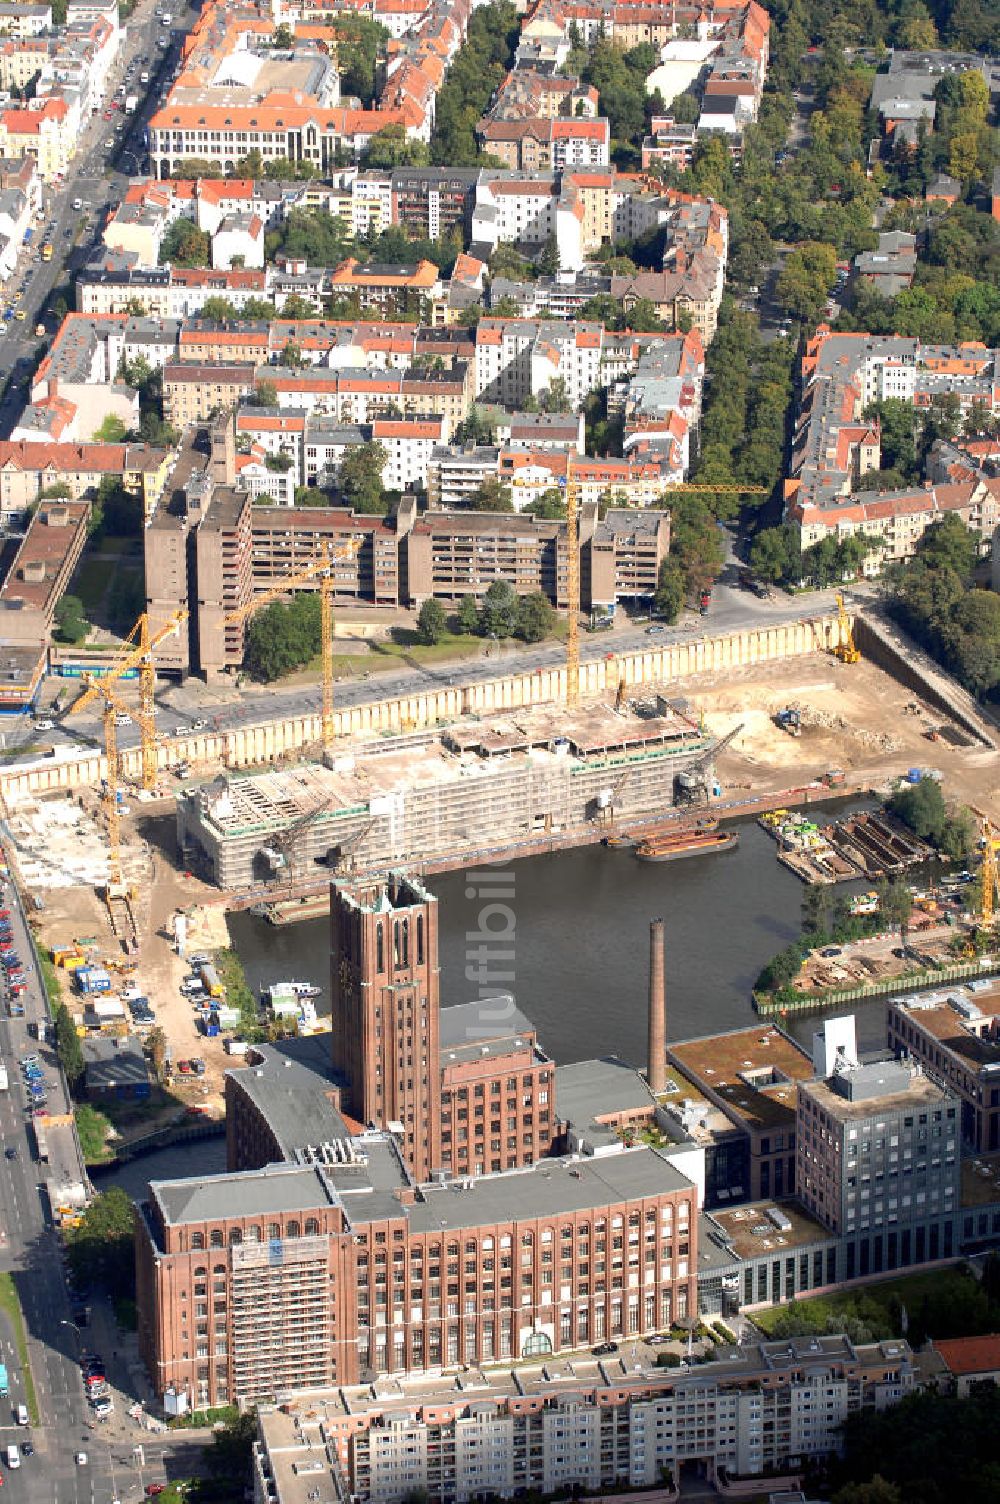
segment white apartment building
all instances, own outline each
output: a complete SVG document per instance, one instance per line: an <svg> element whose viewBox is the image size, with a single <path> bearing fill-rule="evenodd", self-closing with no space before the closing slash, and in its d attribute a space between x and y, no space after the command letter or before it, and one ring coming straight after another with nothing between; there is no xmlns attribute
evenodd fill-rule
<svg viewBox="0 0 1000 1504"><path fill-rule="evenodd" d="M530 1489L544 1492L657 1487L687 1464L702 1468L710 1482L722 1475L758 1476L836 1452L844 1419L860 1409L887 1409L914 1389L913 1355L903 1339L854 1347L843 1335L762 1343L693 1369L650 1370L642 1353L529 1367L418 1383L400 1376L388 1394L369 1387L316 1394L260 1416L260 1439L255 1449L256 1498L269 1504L294 1504L305 1480L317 1489L315 1498L354 1499L360 1504L399 1504L415 1491L465 1504L489 1494L507 1498Z"/></svg>

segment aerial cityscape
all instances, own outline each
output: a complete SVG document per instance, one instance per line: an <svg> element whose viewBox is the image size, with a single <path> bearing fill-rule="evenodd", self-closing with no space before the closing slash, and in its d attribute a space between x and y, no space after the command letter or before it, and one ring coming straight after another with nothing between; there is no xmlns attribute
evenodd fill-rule
<svg viewBox="0 0 1000 1504"><path fill-rule="evenodd" d="M1000 1480L1000 9L990 0L73 0L0 0L0 1489L34 1504L488 1504L610 1498L797 1504L996 1504Z"/></svg>

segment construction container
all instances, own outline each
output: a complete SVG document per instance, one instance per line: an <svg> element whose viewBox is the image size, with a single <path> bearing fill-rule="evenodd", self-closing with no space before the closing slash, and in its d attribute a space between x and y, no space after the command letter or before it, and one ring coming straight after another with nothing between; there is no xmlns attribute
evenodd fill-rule
<svg viewBox="0 0 1000 1504"><path fill-rule="evenodd" d="M106 969L87 966L76 968L74 980L80 992L85 995L110 992L111 988L111 978L109 973Z"/></svg>
<svg viewBox="0 0 1000 1504"><path fill-rule="evenodd" d="M221 997L223 993L223 988L216 969L211 964L200 967L200 973L203 984L211 997Z"/></svg>

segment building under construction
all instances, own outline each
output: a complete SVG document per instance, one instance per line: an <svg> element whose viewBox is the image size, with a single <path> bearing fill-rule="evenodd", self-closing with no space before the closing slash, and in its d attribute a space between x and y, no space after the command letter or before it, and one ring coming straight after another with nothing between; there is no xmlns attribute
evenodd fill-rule
<svg viewBox="0 0 1000 1504"><path fill-rule="evenodd" d="M329 767L315 764L243 777L226 777L181 794L177 800L178 838L184 860L228 891L304 882L328 870L362 870L423 863L501 850L534 837L566 835L625 822L653 821L676 803L700 803L711 789L713 745L684 707L655 695L649 702L617 710L603 704L574 711L545 707L346 749Z"/></svg>

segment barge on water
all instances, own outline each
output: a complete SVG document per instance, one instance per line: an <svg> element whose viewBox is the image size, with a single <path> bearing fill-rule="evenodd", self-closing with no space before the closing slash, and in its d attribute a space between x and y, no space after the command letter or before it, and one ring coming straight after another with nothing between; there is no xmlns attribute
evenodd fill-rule
<svg viewBox="0 0 1000 1504"><path fill-rule="evenodd" d="M651 838L640 843L634 851L639 860L650 862L666 862L686 857L733 849L738 843L739 831L690 830Z"/></svg>

